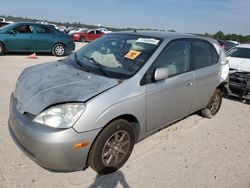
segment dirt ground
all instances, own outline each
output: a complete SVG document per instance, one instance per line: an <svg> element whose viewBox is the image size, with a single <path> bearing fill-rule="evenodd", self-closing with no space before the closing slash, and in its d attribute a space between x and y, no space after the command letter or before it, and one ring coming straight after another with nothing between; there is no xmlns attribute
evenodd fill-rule
<svg viewBox="0 0 250 188"><path fill-rule="evenodd" d="M109 175L99 176L89 168L84 171L69 173L60 173L50 172L40 167L23 154L14 143L9 135L7 121L10 95L14 88L17 79L22 70L26 67L36 64L61 59L48 55L38 55L38 59L27 59L27 55L21 54L13 54L0 57L0 188L56 187L97 187L106 188L119 187L151 188L200 187L209 187L213 188L217 187L236 188L250 188L250 105L234 100L224 99L220 112L212 120L203 118L198 115L192 115L185 119L180 121L136 144L131 156L125 165L117 172ZM83 44L77 43L78 48Z"/></svg>

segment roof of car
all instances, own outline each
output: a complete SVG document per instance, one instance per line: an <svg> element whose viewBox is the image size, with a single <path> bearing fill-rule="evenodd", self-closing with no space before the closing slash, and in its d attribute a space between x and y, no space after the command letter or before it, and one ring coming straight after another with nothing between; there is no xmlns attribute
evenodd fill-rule
<svg viewBox="0 0 250 188"><path fill-rule="evenodd" d="M250 48L250 44L241 44L235 47L242 48Z"/></svg>
<svg viewBox="0 0 250 188"><path fill-rule="evenodd" d="M205 37L204 37L197 35L181 33L173 32L155 31L146 31L136 30L134 31L127 31L117 32L115 33L128 34L135 34L147 37L153 37L167 39L187 38L205 39L206 40L212 42L217 43L217 41L213 39Z"/></svg>
<svg viewBox="0 0 250 188"><path fill-rule="evenodd" d="M239 42L231 40L226 40L223 42L230 42L236 44L241 44Z"/></svg>
<svg viewBox="0 0 250 188"><path fill-rule="evenodd" d="M15 22L14 24L13 22L13 26L15 24L16 25L20 25L27 24L36 25L47 26L51 26L51 24L46 24L31 22Z"/></svg>

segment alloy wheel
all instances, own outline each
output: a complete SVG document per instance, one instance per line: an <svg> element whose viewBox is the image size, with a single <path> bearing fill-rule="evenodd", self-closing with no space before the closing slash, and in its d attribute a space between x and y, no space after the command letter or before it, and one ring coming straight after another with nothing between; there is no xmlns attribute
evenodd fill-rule
<svg viewBox="0 0 250 188"><path fill-rule="evenodd" d="M63 46L59 45L55 47L55 54L58 56L62 56L65 52L65 50Z"/></svg>
<svg viewBox="0 0 250 188"><path fill-rule="evenodd" d="M129 150L131 142L131 139L127 131L122 130L114 133L106 142L103 148L102 155L102 161L104 165L110 167L115 166L122 162L125 157L126 157L127 153Z"/></svg>
<svg viewBox="0 0 250 188"><path fill-rule="evenodd" d="M212 101L210 109L211 113L214 114L216 113L220 105L220 98L219 94L216 94L212 99Z"/></svg>

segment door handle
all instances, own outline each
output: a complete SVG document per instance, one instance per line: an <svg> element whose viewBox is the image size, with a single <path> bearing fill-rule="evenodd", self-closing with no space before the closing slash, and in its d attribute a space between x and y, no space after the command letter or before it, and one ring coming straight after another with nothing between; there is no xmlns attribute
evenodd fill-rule
<svg viewBox="0 0 250 188"><path fill-rule="evenodd" d="M191 82L187 82L186 85L187 86L189 87L193 85L194 84L190 81Z"/></svg>

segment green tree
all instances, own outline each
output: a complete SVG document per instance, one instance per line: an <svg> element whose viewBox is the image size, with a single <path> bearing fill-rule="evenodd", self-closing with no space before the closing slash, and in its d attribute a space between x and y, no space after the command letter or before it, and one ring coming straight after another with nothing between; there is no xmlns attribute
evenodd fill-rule
<svg viewBox="0 0 250 188"><path fill-rule="evenodd" d="M215 39L220 40L224 40L225 38L225 36L223 32L222 31L218 31L214 36Z"/></svg>

